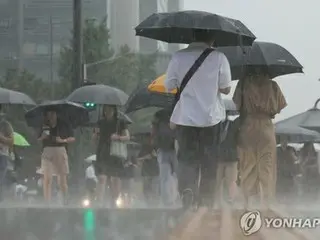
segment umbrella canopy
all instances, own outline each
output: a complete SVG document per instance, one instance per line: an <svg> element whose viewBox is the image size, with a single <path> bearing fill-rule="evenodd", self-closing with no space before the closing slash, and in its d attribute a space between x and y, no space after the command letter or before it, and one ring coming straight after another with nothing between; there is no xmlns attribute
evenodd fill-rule
<svg viewBox="0 0 320 240"><path fill-rule="evenodd" d="M99 85L90 85L82 87L79 88L72 92L66 99L73 102L84 103L89 102L97 104L116 105L120 106L125 104L128 98L127 94L121 90L116 88L101 84L97 84Z"/></svg>
<svg viewBox="0 0 320 240"><path fill-rule="evenodd" d="M130 97L127 102L125 107L125 111L126 113L130 113L144 108L153 107L163 108L167 109L171 108L174 100L174 94L169 94L164 93L152 92L148 90L148 87L144 87L137 89ZM227 112L228 110L230 114L238 114L238 112L235 105L231 99L223 99Z"/></svg>
<svg viewBox="0 0 320 240"><path fill-rule="evenodd" d="M309 114L307 119L301 124L300 125L301 127L316 131L320 133L320 109L317 108L318 103L319 105L320 99L318 99L315 104L314 108L309 110Z"/></svg>
<svg viewBox="0 0 320 240"><path fill-rule="evenodd" d="M202 39L197 38L197 34L202 38L205 36L214 37L216 46L239 46L237 45L251 46L256 37L241 21L206 12L200 11L180 11L178 12L154 13L139 24L136 28L136 35L170 43L179 43L188 44L192 42L201 41Z"/></svg>
<svg viewBox="0 0 320 240"><path fill-rule="evenodd" d="M231 69L232 75L233 80L238 80L244 76L244 70L246 70L246 73L255 72L257 68L267 74L272 78L283 75L295 73L303 73L303 67L291 53L287 50L281 46L277 44L268 42L257 42L259 41L253 43L252 47L221 47L216 49L225 54L229 61Z"/></svg>
<svg viewBox="0 0 320 240"><path fill-rule="evenodd" d="M14 145L16 146L25 147L30 146L29 142L25 139L25 137L20 134L16 132L14 132Z"/></svg>
<svg viewBox="0 0 320 240"><path fill-rule="evenodd" d="M152 129L151 124L149 125L143 124L145 125L136 126L132 126L132 129L130 129L130 133L132 136L137 135L143 135L150 134Z"/></svg>
<svg viewBox="0 0 320 240"><path fill-rule="evenodd" d="M165 74L152 81L152 83L148 86L148 90L152 92L156 92L165 93L167 92L165 86L164 87L164 83L166 76ZM177 89L175 89L170 92L170 93L175 94L177 93Z"/></svg>
<svg viewBox="0 0 320 240"><path fill-rule="evenodd" d="M25 94L20 92L7 89L4 88L0 88L0 104L6 104L25 105L36 105L36 104L29 96Z"/></svg>
<svg viewBox="0 0 320 240"><path fill-rule="evenodd" d="M285 136L288 140L290 142L294 142L298 143L311 141L316 142L320 141L320 134L314 131L308 130L297 126L297 127L282 125L284 124L276 124L275 126L275 130L276 134L278 137Z"/></svg>
<svg viewBox="0 0 320 240"><path fill-rule="evenodd" d="M132 124L133 122L131 118L126 114L121 111L118 111L118 118L122 120L127 124Z"/></svg>
<svg viewBox="0 0 320 240"><path fill-rule="evenodd" d="M87 109L81 105L76 103L64 100L59 100L55 101L49 101L42 103L36 107L33 108L26 113L25 116L28 126L35 127L41 127L43 124L43 119L45 111L52 110L57 111L58 117L64 121L65 121L72 125L74 128L79 126L84 125L89 122L89 115Z"/></svg>
<svg viewBox="0 0 320 240"><path fill-rule="evenodd" d="M306 126L308 125L316 127L316 126L312 124L317 124L320 128L320 110L316 108L314 108L307 110L307 111L293 116L284 120L277 122L276 125L280 127L281 126L282 127L294 129L294 128Z"/></svg>

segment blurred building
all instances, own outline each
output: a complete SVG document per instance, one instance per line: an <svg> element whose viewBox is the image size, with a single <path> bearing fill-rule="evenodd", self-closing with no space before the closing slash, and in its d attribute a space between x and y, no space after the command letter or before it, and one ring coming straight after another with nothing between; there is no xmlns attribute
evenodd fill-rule
<svg viewBox="0 0 320 240"><path fill-rule="evenodd" d="M150 14L157 12L166 12L177 11L182 10L183 6L182 4L183 0L140 0L140 22L147 18ZM156 52L154 51L157 49L163 52L171 52L175 51L179 49L179 45L177 44L172 44L168 45L168 44L141 37L140 40L140 51L144 53Z"/></svg>
<svg viewBox="0 0 320 240"><path fill-rule="evenodd" d="M27 69L45 80L50 80L50 69L53 69L54 74L52 80L57 80L57 75L59 55L61 48L70 44L71 36L73 13L72 8L73 0L0 0L0 76L3 76L5 69L18 67ZM100 20L107 16L107 20L111 35L111 44L117 50L123 45L127 45L134 51L145 53L151 53L156 51L171 52L178 49L179 45L170 45L147 39L136 37L134 27L141 21L154 12L177 11L182 8L182 0L83 0L83 18L93 18ZM49 61L52 55L53 61Z"/></svg>

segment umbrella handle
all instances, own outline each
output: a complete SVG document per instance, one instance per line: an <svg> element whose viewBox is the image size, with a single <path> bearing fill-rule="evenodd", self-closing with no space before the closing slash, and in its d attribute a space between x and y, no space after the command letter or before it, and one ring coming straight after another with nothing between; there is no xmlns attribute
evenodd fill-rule
<svg viewBox="0 0 320 240"><path fill-rule="evenodd" d="M320 97L315 103L314 108L317 109L318 107L319 102L320 104Z"/></svg>

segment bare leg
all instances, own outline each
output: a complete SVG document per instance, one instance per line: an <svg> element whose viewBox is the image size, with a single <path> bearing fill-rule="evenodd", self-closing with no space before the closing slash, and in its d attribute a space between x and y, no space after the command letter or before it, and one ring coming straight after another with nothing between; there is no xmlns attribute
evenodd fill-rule
<svg viewBox="0 0 320 240"><path fill-rule="evenodd" d="M116 200L119 196L121 192L121 182L120 178L116 177L111 177L110 186L112 200L113 202L116 201Z"/></svg>
<svg viewBox="0 0 320 240"><path fill-rule="evenodd" d="M43 190L44 198L46 202L50 202L51 201L52 189L52 176L51 172L50 172L47 170L45 170L43 174Z"/></svg>
<svg viewBox="0 0 320 240"><path fill-rule="evenodd" d="M63 175L58 176L57 180L58 180L59 189L61 192L64 199L63 200L66 205L67 203L68 186L67 181L67 175L65 174L61 174Z"/></svg>
<svg viewBox="0 0 320 240"><path fill-rule="evenodd" d="M229 195L230 199L234 200L236 196L237 192L237 185L235 181L234 181L230 183L229 186Z"/></svg>
<svg viewBox="0 0 320 240"><path fill-rule="evenodd" d="M214 208L219 208L221 207L222 193L223 184L224 176L224 166L221 164L218 165L216 180L215 192L214 194L215 200L215 204Z"/></svg>
<svg viewBox="0 0 320 240"><path fill-rule="evenodd" d="M237 192L237 183L236 183L238 175L237 164L237 162L233 163L230 163L227 165L225 170L226 182L228 189L228 194L229 200L233 201L235 199Z"/></svg>

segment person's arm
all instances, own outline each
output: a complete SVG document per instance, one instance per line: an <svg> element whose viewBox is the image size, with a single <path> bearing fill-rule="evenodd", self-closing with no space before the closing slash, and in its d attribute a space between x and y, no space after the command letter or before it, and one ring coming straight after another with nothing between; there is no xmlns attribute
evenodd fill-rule
<svg viewBox="0 0 320 240"><path fill-rule="evenodd" d="M139 161L142 161L151 159L152 158L152 154L148 153L150 154L147 154L136 159Z"/></svg>
<svg viewBox="0 0 320 240"><path fill-rule="evenodd" d="M129 141L130 139L130 134L128 129L124 129L121 133L121 136L119 136L119 140L122 141Z"/></svg>
<svg viewBox="0 0 320 240"><path fill-rule="evenodd" d="M232 99L236 106L237 110L241 110L240 109L243 103L242 102L242 88L243 80L239 80L236 86L236 88L233 95Z"/></svg>
<svg viewBox="0 0 320 240"><path fill-rule="evenodd" d="M277 107L277 112L274 114L276 114L280 113L282 109L284 109L287 105L286 99L285 98L278 84L276 84L278 83L274 81L272 82L274 91L275 91L274 94L276 98L275 100L276 100L277 105L276 109Z"/></svg>
<svg viewBox="0 0 320 240"><path fill-rule="evenodd" d="M130 139L130 134L128 129L127 128L126 124L122 121L118 124L120 124L120 136L119 133L116 133L111 136L112 141L113 140L124 141L129 141Z"/></svg>
<svg viewBox="0 0 320 240"><path fill-rule="evenodd" d="M169 64L167 69L166 76L164 83L165 89L166 87L167 92L169 92L179 87L178 76L178 72L179 66L178 68L178 63L177 59L173 56Z"/></svg>
<svg viewBox="0 0 320 240"><path fill-rule="evenodd" d="M57 137L56 140L56 142L61 143L65 143L67 144L75 142L75 138L74 136L72 127L69 125L65 125L64 128L65 128L64 131L66 132L66 136L69 136L63 139L61 137Z"/></svg>
<svg viewBox="0 0 320 240"><path fill-rule="evenodd" d="M232 81L231 74L230 65L228 61L228 60L224 54L221 54L221 63L219 71L219 92L223 94L227 95L230 93L231 89L231 79Z"/></svg>

